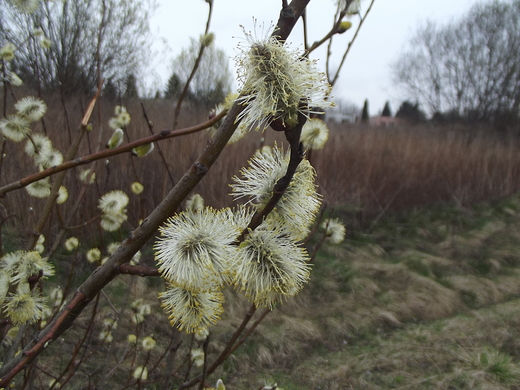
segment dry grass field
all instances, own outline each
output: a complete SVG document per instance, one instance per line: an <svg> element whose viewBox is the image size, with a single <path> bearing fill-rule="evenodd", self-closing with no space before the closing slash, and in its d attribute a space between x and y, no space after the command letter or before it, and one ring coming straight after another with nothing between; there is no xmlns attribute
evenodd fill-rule
<svg viewBox="0 0 520 390"><path fill-rule="evenodd" d="M468 129L420 127L386 129L347 125L331 125L330 139L323 150L312 152L311 160L318 173L318 184L328 211L345 221L348 239L339 246L325 245L314 262L311 281L302 293L268 315L248 341L211 378L223 378L228 389L260 389L264 384L277 382L282 389L515 389L520 387L520 332L519 328L520 264L520 197L520 165L519 142ZM129 362L152 361L147 389L160 388L153 380L170 367L164 359L173 333L155 295L162 287L159 279L122 276L108 286L63 339L49 347L38 364L38 387L45 388L51 377L66 369L68 362L61 351L73 351L76 341L91 331L82 363L66 388L77 389L128 383ZM173 184L161 158L162 153L175 183L202 150L208 137L204 132L162 141L151 155L143 158L122 155L73 169L64 180L71 196L44 228L48 242L52 242L82 185L77 178L83 168L95 169L97 176L70 225L78 226L69 232L82 238L81 251L101 244L124 239L123 233L103 234L92 218L100 195L117 188L130 194L130 183L140 181L146 190L140 197L130 195L128 230L155 207ZM238 143L229 146L196 190L205 198L207 206L220 207L231 205L229 183L261 144L284 143L280 135L268 130L265 134L253 133ZM8 214L15 215L2 226L4 252L19 248L37 219L44 201L19 190L0 200ZM46 132L60 150L65 150L78 125L86 101L67 101L67 117L59 100L47 99L49 111L45 118ZM209 352L211 361L241 320L250 305L236 292L227 291L223 319L213 330ZM0 186L36 171L20 144L7 144ZM104 102L93 113L93 129L78 155L102 149L112 133L107 124L114 107ZM53 259L59 274L50 280L49 286L76 284L95 268L79 256L73 277L67 279L71 255L59 250ZM171 126L172 101L143 101L143 105L156 133ZM150 134L139 102L124 102L133 119L127 132L132 141ZM152 305L152 312L139 327L127 320L132 310L124 304L141 297ZM121 304L120 325L114 332L114 342L109 345L98 339L103 319L112 316ZM127 334L136 332L139 338L153 334L159 343L149 356L126 342ZM205 111L185 110L179 127L191 126L208 119ZM153 266L151 245L143 249L143 262ZM176 356L189 354L190 341L183 341ZM306 245L312 251L319 238L312 238ZM179 381L189 368L179 367ZM99 320L89 329L91 316Z"/></svg>
<svg viewBox="0 0 520 390"><path fill-rule="evenodd" d="M423 205L446 203L462 206L475 202L507 196L520 190L520 166L519 141L514 138L501 138L470 128L436 128L424 126L388 129L336 124L331 126L330 139L323 150L312 152L312 162L318 173L318 183L325 203L331 206L347 207L369 214L383 212L390 209L406 209ZM145 191L138 204L129 209L139 210L133 222L152 210L172 186L172 181L165 169L161 154L157 151L141 160L126 154L75 168L68 176L65 184L73 197L79 192L78 173L85 168L95 169L97 176L96 188L91 190L82 209L86 210L95 205L99 196L112 189L129 190L129 184L137 180L144 185ZM196 190L205 198L208 205L219 207L231 204L228 184L261 144L284 143L283 136L272 131L263 133L253 132L239 142L228 147L217 163ZM49 111L45 118L46 131L60 151L66 149L78 126L86 101L72 101L68 103L66 117L59 100L48 99ZM167 140L158 143L174 182L178 180L203 148L208 136L203 132ZM104 102L94 110L92 131L78 154L83 155L103 149L113 131L107 126L115 105ZM5 184L37 171L23 152L23 145L8 143L0 184ZM173 102L156 100L142 102L156 132L171 128ZM25 221L35 219L27 212L28 206L37 211L43 202L36 201L21 191L2 200L7 209ZM132 118L128 131L129 139L134 140L150 135L140 102L124 102ZM179 129L205 121L208 113L203 110L186 109L180 120ZM74 222L78 224L93 217L80 212Z"/></svg>
<svg viewBox="0 0 520 390"><path fill-rule="evenodd" d="M370 233L352 226L347 241L340 246L327 246L315 261L312 279L308 287L298 297L267 317L248 344L234 356L230 365L230 383L236 383L233 388L258 388L265 381L276 382L285 389L313 390L320 389L520 389L520 330L519 326L520 290L520 198L516 196L499 202L479 204L464 208L444 206L403 212L388 212Z"/></svg>

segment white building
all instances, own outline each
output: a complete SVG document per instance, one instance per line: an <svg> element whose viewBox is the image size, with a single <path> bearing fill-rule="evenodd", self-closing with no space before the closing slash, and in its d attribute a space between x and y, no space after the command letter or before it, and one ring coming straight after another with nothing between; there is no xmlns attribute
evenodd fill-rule
<svg viewBox="0 0 520 390"><path fill-rule="evenodd" d="M350 123L355 123L359 117L360 111L356 109L351 105L343 108L339 102L336 106L331 108L327 110L325 116L325 120L330 122L341 123L345 122Z"/></svg>

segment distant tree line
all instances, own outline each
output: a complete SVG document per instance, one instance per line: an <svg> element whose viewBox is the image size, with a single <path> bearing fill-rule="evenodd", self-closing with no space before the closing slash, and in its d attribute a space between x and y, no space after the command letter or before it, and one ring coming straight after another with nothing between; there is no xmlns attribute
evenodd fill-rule
<svg viewBox="0 0 520 390"><path fill-rule="evenodd" d="M419 123L426 122L428 119L426 114L420 107L419 102L413 103L405 99L399 107L395 115L396 118L401 118L406 120L411 123ZM369 103L367 98L364 103L361 115L361 123L369 123L370 119L369 110ZM387 100L381 113L381 116L386 117L392 117L392 111L390 107L390 104Z"/></svg>
<svg viewBox="0 0 520 390"><path fill-rule="evenodd" d="M502 1L496 0L488 3L475 5L464 17L446 24L440 25L430 21L420 27L410 42L410 48L403 53L393 65L393 75L396 82L403 87L411 100L421 102L433 115L433 119L439 121L453 121L482 122L502 126L507 126L519 123L520 95L520 67L518 63L520 56L520 0Z"/></svg>

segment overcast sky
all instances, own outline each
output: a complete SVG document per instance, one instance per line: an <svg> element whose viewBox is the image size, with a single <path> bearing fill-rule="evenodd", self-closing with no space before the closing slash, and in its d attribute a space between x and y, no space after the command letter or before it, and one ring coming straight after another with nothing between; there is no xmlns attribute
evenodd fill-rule
<svg viewBox="0 0 520 390"><path fill-rule="evenodd" d="M475 0L438 0L434 1L420 0L375 0L372 10L364 24L348 58L333 92L334 96L362 106L365 99L369 99L371 115L375 115L384 107L385 101L389 100L394 113L402 99L402 95L391 83L390 65L399 55L418 26L428 19L440 22L448 21L465 13L473 5L481 1ZM207 16L208 4L203 0L158 0L159 6L152 20L152 32L162 39L162 44L155 46L156 54L150 64L153 70L156 87L163 88L171 72L171 61L189 41L188 37L199 37L204 31ZM236 46L243 36L241 24L249 31L254 29L253 17L258 20L257 24L268 26L276 22L281 4L281 0L214 0L214 10L210 30L216 34L216 46L225 50L230 59L230 65L234 66L233 58L236 52ZM311 0L308 7L309 35L310 42L320 39L330 29L335 8L333 0ZM339 57L352 37L354 29L359 19L353 18L354 28L334 40L333 52L338 56L333 58L332 65L339 64ZM299 22L289 40L296 47L303 47L301 29ZM311 58L324 59L324 51L317 51ZM364 9L369 6L370 0L364 0L362 4ZM319 65L324 70L324 60Z"/></svg>

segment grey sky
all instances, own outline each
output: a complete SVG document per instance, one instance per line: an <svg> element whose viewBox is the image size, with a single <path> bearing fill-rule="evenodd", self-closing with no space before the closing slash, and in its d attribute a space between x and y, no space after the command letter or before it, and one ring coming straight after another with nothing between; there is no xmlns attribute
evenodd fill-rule
<svg viewBox="0 0 520 390"><path fill-rule="evenodd" d="M333 93L335 97L347 100L361 106L365 98L369 99L371 116L381 111L386 100L390 100L393 112L401 102L401 94L392 86L389 64L395 60L418 25L428 19L441 22L462 15L479 0L438 0L434 1L420 0L375 0L375 4L363 27L350 53ZM151 64L154 70L158 85L164 86L170 74L171 59L188 43L188 37L199 37L205 29L208 6L204 0L159 0L159 7L152 20L152 29L155 34L163 39L168 48L157 45L155 49L160 51ZM243 36L240 24L249 31L254 29L253 17L257 19L257 25L268 27L277 20L281 4L281 0L265 0L261 2L250 0L214 0L214 12L210 28L216 35L215 45L228 53L232 66L236 46ZM320 39L330 29L334 10L334 0L312 0L308 6L309 38L311 42ZM333 58L332 65L339 64L339 57L351 38L358 19L354 18L354 28L336 38L333 50L338 56ZM302 41L301 26L299 22L289 40L296 47L303 47ZM325 58L323 50L314 53L313 58ZM365 9L369 5L370 0L364 0L362 4ZM262 37L262 32L256 27L258 35ZM320 61L320 67L324 69L324 61Z"/></svg>

